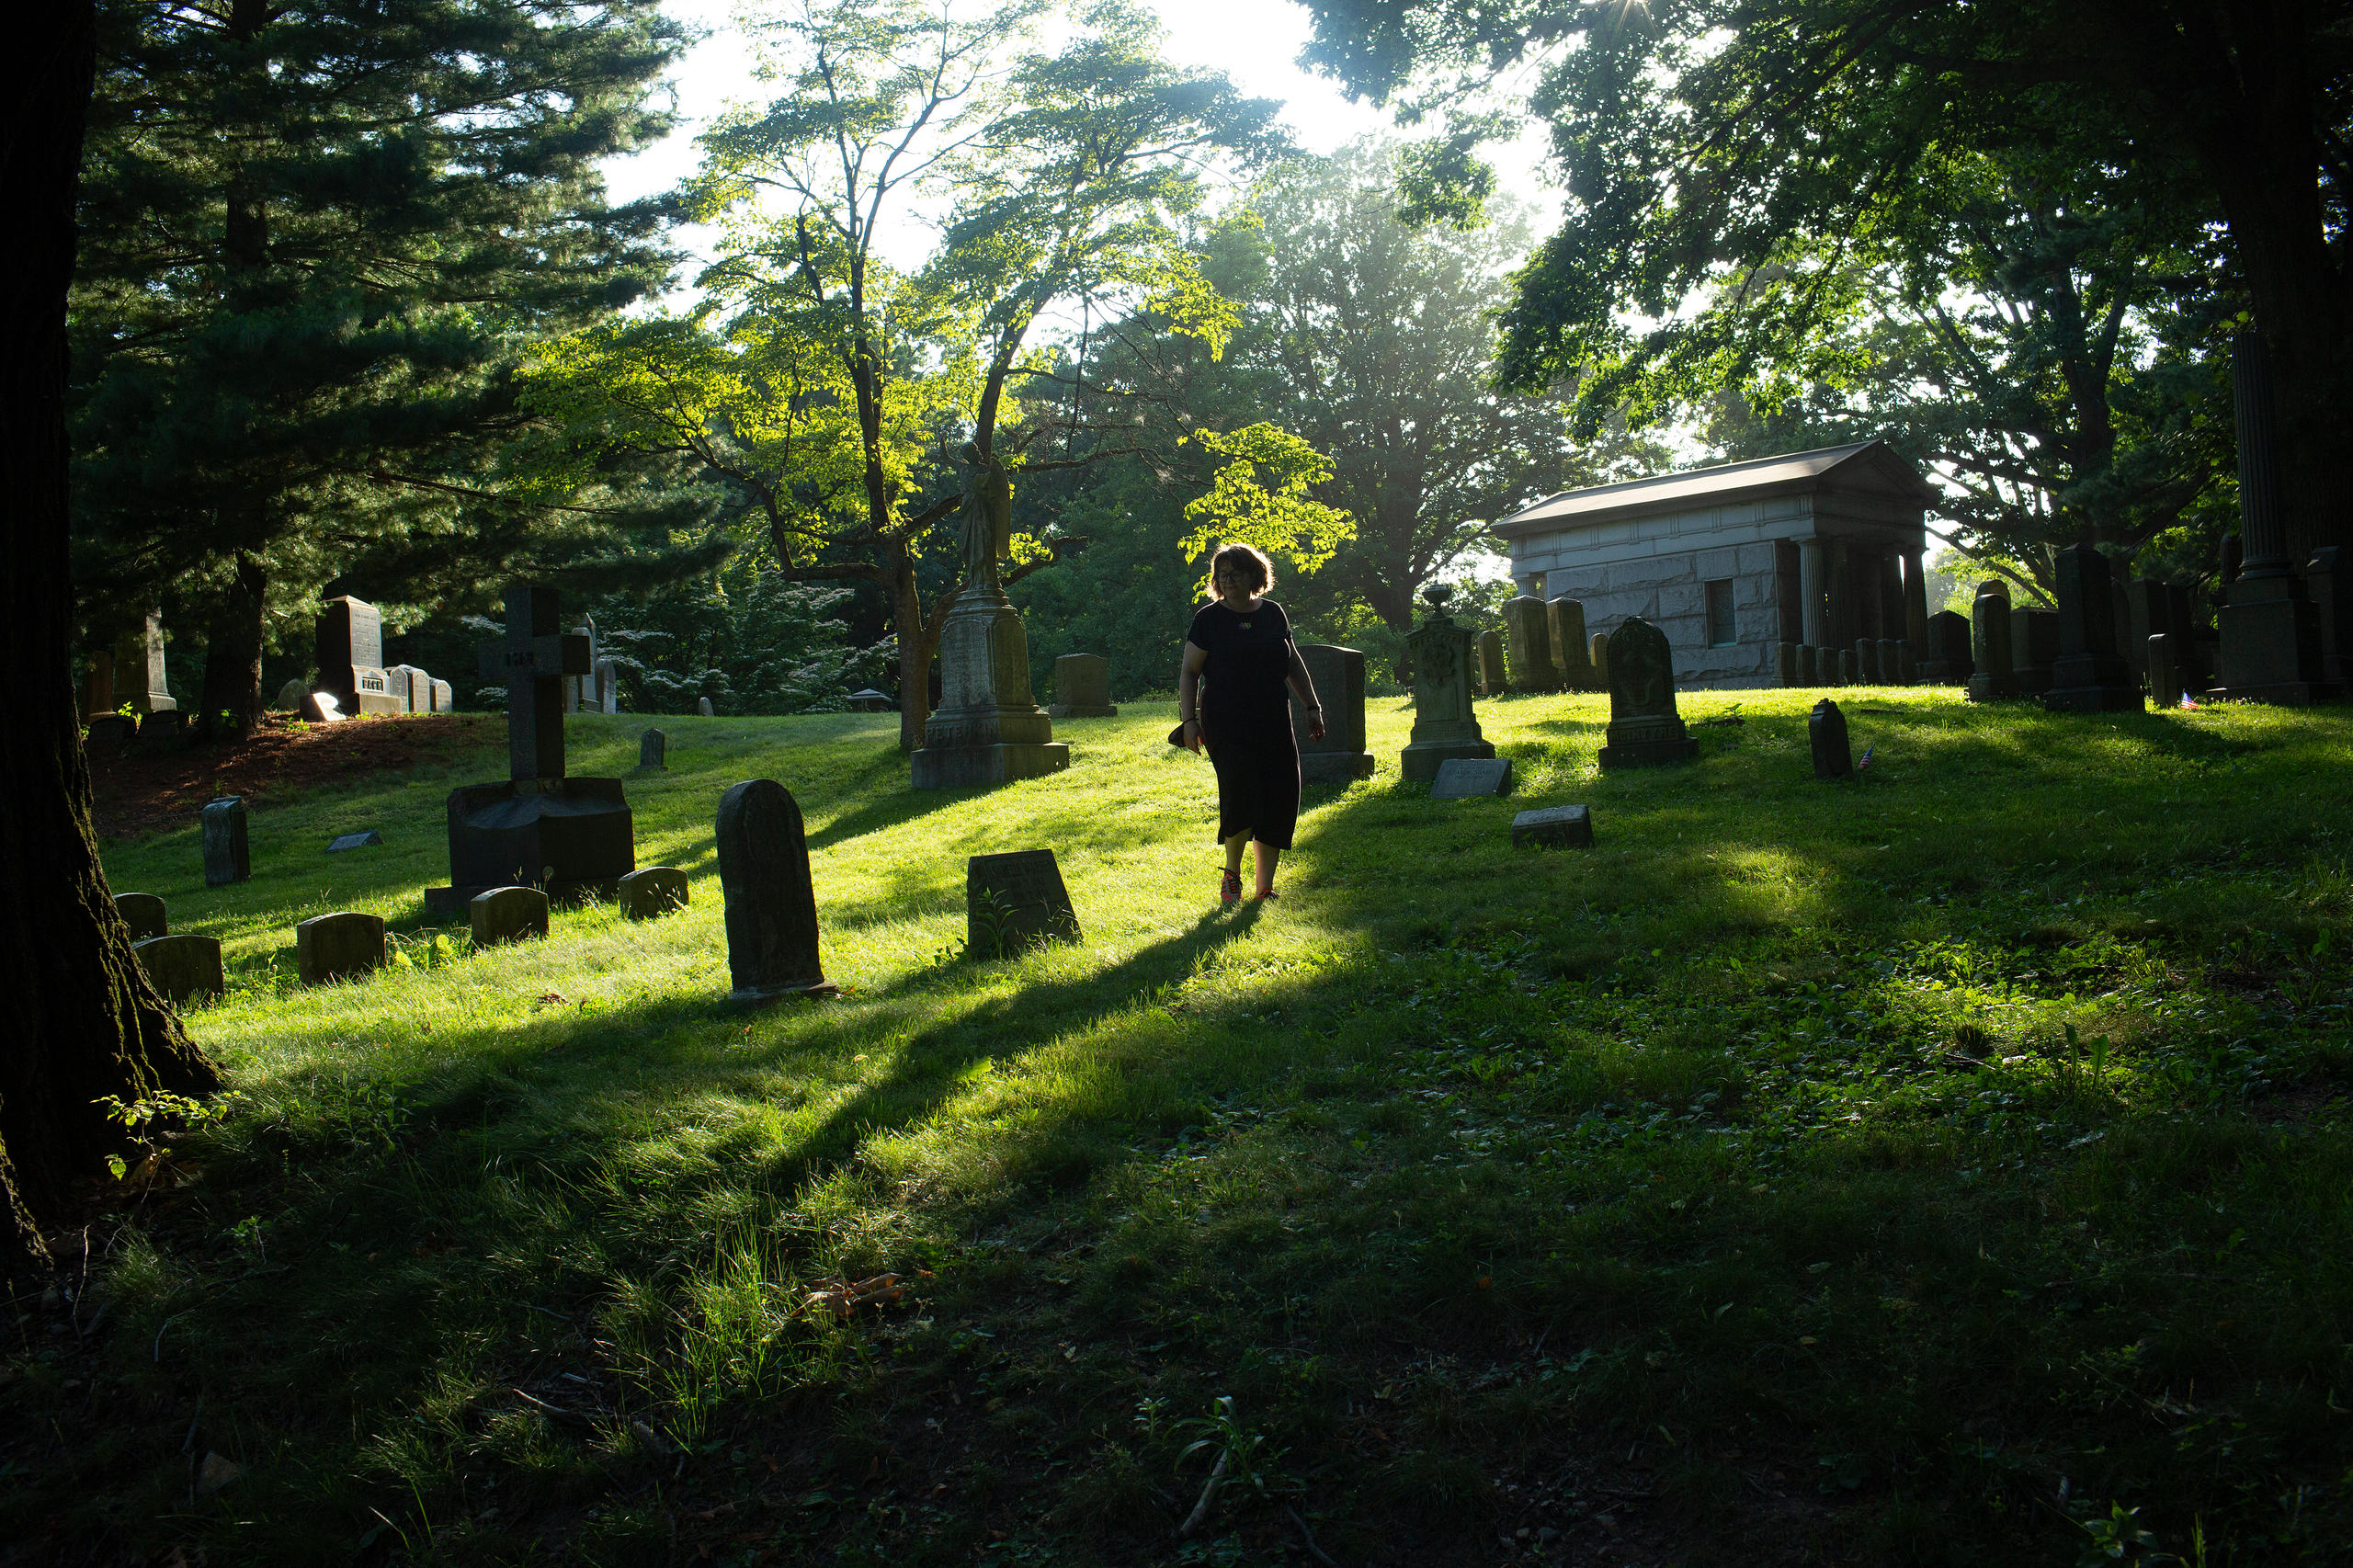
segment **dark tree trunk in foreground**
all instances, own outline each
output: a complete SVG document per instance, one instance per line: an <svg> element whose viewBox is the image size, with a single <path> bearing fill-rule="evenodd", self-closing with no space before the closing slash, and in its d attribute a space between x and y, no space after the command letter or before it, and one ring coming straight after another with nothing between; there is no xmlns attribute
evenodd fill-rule
<svg viewBox="0 0 2353 1568"><path fill-rule="evenodd" d="M17 282L0 301L0 501L8 521L0 552L0 662L19 676L10 735L7 809L0 811L0 987L9 1012L0 1063L0 1273L13 1275L48 1263L40 1226L63 1220L75 1178L97 1174L119 1139L93 1101L108 1094L131 1099L163 1088L190 1094L215 1087L217 1078L140 970L103 877L89 816L90 792L71 681L65 303L74 252L74 198L94 64L94 10L89 0L31 7L15 29L19 86L0 106L0 190L17 221Z"/></svg>
<svg viewBox="0 0 2353 1568"><path fill-rule="evenodd" d="M207 624L206 658L196 722L197 736L208 742L226 742L250 733L261 710L261 678L267 578L260 565L242 551L236 557L233 578Z"/></svg>

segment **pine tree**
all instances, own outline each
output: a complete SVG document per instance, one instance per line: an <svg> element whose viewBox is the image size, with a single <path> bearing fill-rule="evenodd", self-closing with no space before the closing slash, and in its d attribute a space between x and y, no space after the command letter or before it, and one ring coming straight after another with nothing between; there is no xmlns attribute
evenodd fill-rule
<svg viewBox="0 0 2353 1568"><path fill-rule="evenodd" d="M420 604L511 568L554 529L571 551L611 550L610 521L648 522L617 496L587 508L517 453L530 428L510 371L532 341L585 326L662 286L669 268L661 204L607 205L597 161L657 137L669 117L647 94L682 40L651 0L101 0L99 63L79 209L84 241L73 302L77 585L87 627L100 632L108 611L168 597L201 619L207 656L200 721L227 712L241 728L257 709L266 618L274 606L294 621L314 589L367 569L374 597Z"/></svg>

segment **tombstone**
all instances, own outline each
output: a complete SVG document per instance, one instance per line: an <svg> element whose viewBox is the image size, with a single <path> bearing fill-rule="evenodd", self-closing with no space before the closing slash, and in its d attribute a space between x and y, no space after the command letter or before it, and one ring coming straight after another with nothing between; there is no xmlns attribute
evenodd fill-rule
<svg viewBox="0 0 2353 1568"><path fill-rule="evenodd" d="M837 990L823 975L819 949L819 929L802 815L790 792L775 780L762 778L738 783L723 794L717 814L716 845L733 989L733 1001L762 1002L790 995L825 996Z"/></svg>
<svg viewBox="0 0 2353 1568"><path fill-rule="evenodd" d="M2146 706L2138 674L2115 648L2117 598L2111 589L2109 559L2092 543L2080 543L2055 551L2061 652L2053 665L2052 686L2042 699L2047 709L2075 711L2143 711Z"/></svg>
<svg viewBox="0 0 2353 1568"><path fill-rule="evenodd" d="M847 708L852 711L876 712L888 710L892 706L890 696L881 690L870 687L851 694L845 699Z"/></svg>
<svg viewBox="0 0 2353 1568"><path fill-rule="evenodd" d="M1514 818L1510 837L1513 846L1574 847L1591 846L1595 843L1589 807L1574 804L1520 812Z"/></svg>
<svg viewBox="0 0 2353 1568"><path fill-rule="evenodd" d="M1548 630L1552 647L1564 689L1577 691L1595 689L1583 602L1574 598L1562 597L1550 600L1546 607Z"/></svg>
<svg viewBox="0 0 2353 1568"><path fill-rule="evenodd" d="M336 835L327 846L327 853L347 852L362 847L381 846L384 841L379 830L370 829L361 832Z"/></svg>
<svg viewBox="0 0 2353 1568"><path fill-rule="evenodd" d="M1919 684L1917 666L1909 639L1897 642L1898 681L1900 685L1912 686Z"/></svg>
<svg viewBox="0 0 2353 1568"><path fill-rule="evenodd" d="M1974 673L1975 665L1972 647L1972 630L1969 618L1947 609L1928 618L1927 631L1927 655L1918 663L1918 679L1929 685L1961 685Z"/></svg>
<svg viewBox="0 0 2353 1568"><path fill-rule="evenodd" d="M314 986L369 974L384 966L387 955L384 918L370 913L347 911L322 915L298 923L295 929L298 980L304 986Z"/></svg>
<svg viewBox="0 0 2353 1568"><path fill-rule="evenodd" d="M472 940L480 949L531 938L543 938L548 935L551 903L547 893L536 887L517 885L488 889L469 898L468 906Z"/></svg>
<svg viewBox="0 0 2353 1568"><path fill-rule="evenodd" d="M1507 601L1503 608L1508 678L1513 691L1527 694L1555 692L1561 688L1561 676L1551 652L1548 607L1540 597L1525 593Z"/></svg>
<svg viewBox="0 0 2353 1568"><path fill-rule="evenodd" d="M1493 698L1501 697L1508 690L1508 680L1502 632L1491 629L1480 634L1477 642L1479 694Z"/></svg>
<svg viewBox="0 0 2353 1568"><path fill-rule="evenodd" d="M1409 742L1401 756L1401 777L1408 783L1430 783L1442 762L1458 757L1486 758L1495 756L1493 744L1485 741L1477 722L1472 697L1473 637L1469 629L1453 620L1445 610L1453 590L1439 583L1424 588L1422 595L1431 615L1407 639L1415 714Z"/></svg>
<svg viewBox="0 0 2353 1568"><path fill-rule="evenodd" d="M137 743L141 752L156 753L182 749L188 744L188 716L186 712L174 709L147 711L138 722Z"/></svg>
<svg viewBox="0 0 2353 1568"><path fill-rule="evenodd" d="M2174 650L2176 640L2174 634L2162 632L2150 635L2144 645L2144 666L2146 670L2150 697L2157 708L2169 710L2179 706L2184 691Z"/></svg>
<svg viewBox="0 0 2353 1568"><path fill-rule="evenodd" d="M133 942L168 935L165 901L159 896L142 892L128 892L115 895L113 901L118 912L128 926Z"/></svg>
<svg viewBox="0 0 2353 1568"><path fill-rule="evenodd" d="M429 682L431 711L438 714L454 712L454 697L452 686L449 681L436 678Z"/></svg>
<svg viewBox="0 0 2353 1568"><path fill-rule="evenodd" d="M2268 703L2302 705L2336 694L2322 674L2322 640L2319 619L2288 553L2268 348L2261 334L2249 329L2234 338L2233 359L2243 560L2218 611L2223 688L2217 695Z"/></svg>
<svg viewBox="0 0 2353 1568"><path fill-rule="evenodd" d="M347 716L341 710L340 703L334 694L323 691L313 691L305 694L301 700L300 710L301 716L305 722L314 723L332 723L341 722Z"/></svg>
<svg viewBox="0 0 2353 1568"><path fill-rule="evenodd" d="M597 710L607 714L620 713L617 662L608 656L595 660L593 674Z"/></svg>
<svg viewBox="0 0 2353 1568"><path fill-rule="evenodd" d="M1965 683L1969 700L1979 702L2016 697L2020 691L2013 672L2011 636L2016 623L2012 615L2006 585L1996 578L1982 582L1973 599L1971 619L1971 643L1972 669Z"/></svg>
<svg viewBox="0 0 2353 1568"><path fill-rule="evenodd" d="M1784 642L1776 644L1776 677L1778 685L1786 689L1800 686L1799 674L1798 644Z"/></svg>
<svg viewBox="0 0 2353 1568"><path fill-rule="evenodd" d="M637 772L666 771L666 732L657 728L646 730L641 737L641 754Z"/></svg>
<svg viewBox="0 0 2353 1568"><path fill-rule="evenodd" d="M2119 654L2123 657L2137 677L2144 675L2145 638L2135 639L2132 634L2133 605L2124 578L2125 565L2120 562L2110 562L2111 642Z"/></svg>
<svg viewBox="0 0 2353 1568"><path fill-rule="evenodd" d="M1846 717L1834 700L1826 699L1818 701L1810 712L1808 724L1809 739L1814 774L1817 779L1830 780L1852 775L1854 768Z"/></svg>
<svg viewBox="0 0 2353 1568"><path fill-rule="evenodd" d="M1859 684L1859 661L1855 651L1848 649L1837 650L1836 657L1838 664L1836 685L1843 687L1852 687Z"/></svg>
<svg viewBox="0 0 2353 1568"><path fill-rule="evenodd" d="M2052 667L2060 653L2060 622L2056 611L2028 608L2012 608L2011 643L2012 668L2020 694L2036 697L2047 692L2052 681Z"/></svg>
<svg viewBox="0 0 2353 1568"><path fill-rule="evenodd" d="M571 629L571 635L585 642L587 652L583 667L576 671L567 670L560 685L562 712L566 714L597 710L590 691L597 653L593 625L584 624Z"/></svg>
<svg viewBox="0 0 2353 1568"><path fill-rule="evenodd" d="M621 915L632 921L654 918L688 906L689 901L688 880L685 872L670 866L646 867L620 879L618 903Z"/></svg>
<svg viewBox="0 0 2353 1568"><path fill-rule="evenodd" d="M333 696L341 714L390 713L405 710L391 692L384 674L381 617L374 606L347 595L326 601L315 623L316 690Z"/></svg>
<svg viewBox="0 0 2353 1568"><path fill-rule="evenodd" d="M1882 639L1877 642L1876 650L1880 684L1891 686L1905 685L1903 670L1905 651L1901 640Z"/></svg>
<svg viewBox="0 0 2353 1568"><path fill-rule="evenodd" d="M425 892L426 909L438 916L473 911L473 901L484 892L529 882L557 902L615 898L619 878L634 869L633 817L619 778L569 778L565 773L562 684L567 676L584 672L588 663L585 638L560 632L560 603L553 590L518 584L507 589L506 636L478 651L482 676L507 686L508 780L459 787L447 798L447 814L451 882Z"/></svg>
<svg viewBox="0 0 2353 1568"><path fill-rule="evenodd" d="M1865 685L1880 685L1879 654L1878 643L1873 640L1862 639L1857 642L1853 653L1859 680Z"/></svg>
<svg viewBox="0 0 2353 1568"><path fill-rule="evenodd" d="M1822 684L1819 673L1819 651L1812 644L1799 644L1796 650L1796 685L1802 688L1811 688Z"/></svg>
<svg viewBox="0 0 2353 1568"><path fill-rule="evenodd" d="M2304 568L2304 584L2308 599L2313 608L2321 661L2320 678L2340 687L2353 681L2353 559L2347 559L2340 568L2340 547L2329 546L2316 550ZM2187 612L2180 619L2186 628Z"/></svg>
<svg viewBox="0 0 2353 1568"><path fill-rule="evenodd" d="M706 696L698 699L697 712L699 716L707 718L715 717L715 710L711 699Z"/></svg>
<svg viewBox="0 0 2353 1568"><path fill-rule="evenodd" d="M1512 780L1512 761L1508 758L1456 758L1444 761L1438 766L1430 789L1431 801L1500 797L1509 791Z"/></svg>
<svg viewBox="0 0 2353 1568"><path fill-rule="evenodd" d="M430 712L430 675L423 669L405 664L387 666L383 672L386 694L400 705L396 710L404 714Z"/></svg>
<svg viewBox="0 0 2353 1568"><path fill-rule="evenodd" d="M1612 717L1597 760L1604 770L1689 761L1698 751L1677 710L1672 656L1665 636L1643 618L1632 617L1618 627L1608 650Z"/></svg>
<svg viewBox="0 0 2353 1568"><path fill-rule="evenodd" d="M246 811L240 797L227 796L211 801L199 813L205 880L208 886L222 886L247 881L251 876Z"/></svg>
<svg viewBox="0 0 2353 1568"><path fill-rule="evenodd" d="M176 710L178 705L167 687L165 642L159 611L148 611L142 625L124 631L110 650L92 655L83 698L85 713L116 712L127 705L137 715Z"/></svg>
<svg viewBox="0 0 2353 1568"><path fill-rule="evenodd" d="M305 694L303 683L299 680L290 680L278 690L273 707L276 710L291 711L299 710Z"/></svg>
<svg viewBox="0 0 2353 1568"><path fill-rule="evenodd" d="M1325 736L1319 742L1309 737L1306 712L1292 699L1292 719L1302 782L1346 782L1370 777L1375 769L1375 758L1366 748L1366 676L1363 653L1336 645L1309 643L1297 647L1311 687L1324 709Z"/></svg>
<svg viewBox="0 0 2353 1568"><path fill-rule="evenodd" d="M1076 915L1051 850L1039 849L970 857L967 875L968 949L980 956L1004 956L1053 940L1077 942L1083 939Z"/></svg>
<svg viewBox="0 0 2353 1568"><path fill-rule="evenodd" d="M200 996L220 997L225 989L221 944L217 938L193 934L156 936L133 943L133 951L151 983L176 1006Z"/></svg>
<svg viewBox="0 0 2353 1568"><path fill-rule="evenodd" d="M1057 702L1047 710L1052 718L1116 718L1119 710L1108 701L1108 661L1101 655L1075 653L1057 657L1053 672Z"/></svg>
<svg viewBox="0 0 2353 1568"><path fill-rule="evenodd" d="M1608 633L1596 631L1588 640L1588 663L1597 689L1608 690Z"/></svg>

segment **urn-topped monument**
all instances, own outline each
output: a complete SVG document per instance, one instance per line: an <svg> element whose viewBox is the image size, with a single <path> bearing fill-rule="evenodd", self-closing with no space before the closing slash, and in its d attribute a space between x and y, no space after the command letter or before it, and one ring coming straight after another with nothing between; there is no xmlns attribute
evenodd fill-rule
<svg viewBox="0 0 2353 1568"><path fill-rule="evenodd" d="M938 649L942 702L926 724L924 744L912 755L912 785L917 789L956 788L1001 782L1063 770L1068 767L1070 746L1052 741L1052 718L1032 698L1026 635L1018 614L1004 592L999 562L1010 553L1012 487L1007 471L995 455L983 458L969 442L963 449L970 475L960 517L965 582L944 619Z"/></svg>
<svg viewBox="0 0 2353 1568"><path fill-rule="evenodd" d="M508 687L509 781L459 787L447 800L451 885L425 890L428 914L463 914L473 897L490 889L515 884L539 885L553 902L617 897L619 879L634 870L633 818L619 779L565 777L563 734L563 679L591 672L587 637L563 633L559 596L554 589L516 584L506 594L506 637L479 650L482 677Z"/></svg>
<svg viewBox="0 0 2353 1568"><path fill-rule="evenodd" d="M1401 775L1406 782L1431 782L1442 762L1456 758L1492 759L1495 755L1493 744L1485 741L1476 720L1472 699L1473 633L1445 613L1451 588L1442 584L1427 587L1422 595L1433 614L1407 639L1415 714L1411 738L1401 757Z"/></svg>

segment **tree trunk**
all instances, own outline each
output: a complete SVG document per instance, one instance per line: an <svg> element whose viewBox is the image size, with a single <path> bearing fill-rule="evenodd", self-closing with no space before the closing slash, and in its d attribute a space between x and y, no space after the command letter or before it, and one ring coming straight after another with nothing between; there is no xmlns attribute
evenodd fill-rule
<svg viewBox="0 0 2353 1568"><path fill-rule="evenodd" d="M232 740L250 733L263 706L260 688L263 649L266 576L260 565L242 551L236 557L233 579L208 621L206 660L195 730L199 738L207 742Z"/></svg>
<svg viewBox="0 0 2353 1568"><path fill-rule="evenodd" d="M0 1272L14 1274L48 1265L40 1227L65 1218L74 1178L97 1175L119 1139L93 1101L108 1094L130 1099L162 1089L191 1094L215 1087L218 1079L142 971L103 878L89 819L89 786L71 679L65 306L74 254L74 199L96 52L92 0L63 0L30 10L18 23L19 88L0 110L0 173L17 212L19 286L7 293L0 320L0 493L8 510L8 548L0 556L0 658L21 676L11 756L10 809L0 813L0 994L8 997L11 1040L0 1057Z"/></svg>

